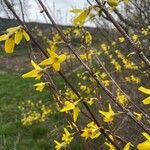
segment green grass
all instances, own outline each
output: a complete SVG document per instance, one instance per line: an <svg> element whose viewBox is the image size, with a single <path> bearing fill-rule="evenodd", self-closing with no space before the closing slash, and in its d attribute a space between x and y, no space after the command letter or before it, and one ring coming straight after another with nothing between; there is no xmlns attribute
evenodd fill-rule
<svg viewBox="0 0 150 150"><path fill-rule="evenodd" d="M51 132L54 128L55 124L60 125L61 125L64 120L62 116L59 114L54 114L47 122L34 124L30 126L24 127L20 122L20 112L17 108L18 104L19 104L26 101L30 99L31 100L37 103L40 99L41 100L48 103L48 102L52 104L52 97L48 89L47 88L42 92L40 93L34 90L33 84L36 83L35 80L31 79L22 79L20 74L0 74L0 140L2 141L0 145L0 149L3 150L11 150L15 148L15 146L17 150L47 150L54 149L53 144L52 144L54 135L49 134L51 133ZM58 81L59 86L63 85L61 81Z"/></svg>

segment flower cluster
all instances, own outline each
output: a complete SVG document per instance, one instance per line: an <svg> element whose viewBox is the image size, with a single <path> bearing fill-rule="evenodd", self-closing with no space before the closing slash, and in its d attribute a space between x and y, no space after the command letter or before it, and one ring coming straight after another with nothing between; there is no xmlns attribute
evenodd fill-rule
<svg viewBox="0 0 150 150"><path fill-rule="evenodd" d="M12 27L7 29L6 31L7 33L0 36L0 41L5 41L5 52L8 53L13 53L15 45L16 43L16 45L20 44L21 40L22 42L23 37L27 40L25 41L29 41L30 39L29 35L27 33L23 28L22 26L18 26L16 27Z"/></svg>
<svg viewBox="0 0 150 150"><path fill-rule="evenodd" d="M26 126L31 125L34 123L41 122L45 122L53 112L50 106L48 106L42 103L42 101L38 101L37 103L32 102L34 101L29 100L25 103L23 103L19 106L18 107L21 112L22 119L21 120L22 124Z"/></svg>

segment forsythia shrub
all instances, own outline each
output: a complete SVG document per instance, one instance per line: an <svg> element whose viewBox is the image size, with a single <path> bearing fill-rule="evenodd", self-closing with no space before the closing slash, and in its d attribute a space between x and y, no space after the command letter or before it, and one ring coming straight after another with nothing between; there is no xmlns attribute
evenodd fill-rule
<svg viewBox="0 0 150 150"><path fill-rule="evenodd" d="M31 60L32 70L22 75L23 78L35 78L35 80L40 81L33 85L37 91L42 92L47 85L53 95L53 99L56 107L47 106L40 101L36 103L36 104L29 100L26 104L21 104L19 107L22 113L22 117L21 121L24 126L28 125L28 126L38 122L42 122L51 117L56 110L65 116L68 124L64 128L61 138L54 140L56 150L64 149L68 148L74 140L83 140L83 149L87 149L87 145L89 145L95 149L124 150L134 149L143 150L150 150L150 118L147 111L145 112L139 107L146 108L150 103L150 93L150 89L144 85L142 85L143 76L147 78L149 77L149 70L146 72L146 65L142 60L135 61L131 56L137 52L125 54L122 50L127 41L127 37L123 34L112 41L99 43L99 47L93 47L93 35L83 27L85 22L91 19L92 13L99 15L99 12L108 14L114 10L122 2L118 0L108 0L106 1L108 9L105 8L105 4L98 1L96 6L91 6L85 9L72 9L70 12L75 14L73 21L74 26L64 30L60 29L51 17L50 19L58 32L53 34L53 36L48 42L48 46L46 50L41 48L35 41L34 38L25 25L19 20L21 25L16 27L12 27L6 30L6 34L0 36L0 41L5 41L5 45L4 48L7 53L13 53L16 44L18 46L24 37L26 41L32 41L43 53L43 57L39 60ZM145 37L150 34L150 25L146 28L143 28L136 34L131 35L131 40L136 43L138 48L142 46L140 39ZM132 98L132 91L136 90L137 93L147 97L142 101L135 102ZM57 87L57 83L53 80L53 76L58 76L63 79L65 86L61 89ZM75 38L79 40L78 46L74 48L72 45L72 39ZM134 142L134 138L128 136L128 134L134 134L139 137L143 137L144 141L138 138ZM68 64L73 64L73 67L68 70L65 74L63 70L67 68ZM13 14L17 14L9 6L7 1L5 1L7 6L11 10ZM122 0L123 3L128 4L129 0ZM133 133L134 128L137 128L138 133ZM125 94L126 88L127 90L129 95ZM68 49L63 49L64 44ZM39 4L43 3L39 0ZM125 131L129 130L125 135L125 133Z"/></svg>

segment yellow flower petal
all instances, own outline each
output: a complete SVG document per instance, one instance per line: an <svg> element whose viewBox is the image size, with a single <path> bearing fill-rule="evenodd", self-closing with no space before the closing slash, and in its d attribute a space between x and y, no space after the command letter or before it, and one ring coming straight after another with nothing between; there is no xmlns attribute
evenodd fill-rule
<svg viewBox="0 0 150 150"><path fill-rule="evenodd" d="M123 43L125 40L125 38L123 37L119 37L118 39L120 43Z"/></svg>
<svg viewBox="0 0 150 150"><path fill-rule="evenodd" d="M82 130L84 132L80 135L86 139L90 138L93 139L98 138L101 134L99 131L99 127L93 122L89 122L91 123L88 123L86 127Z"/></svg>
<svg viewBox="0 0 150 150"><path fill-rule="evenodd" d="M54 63L54 59L53 58L50 58L46 59L39 64L40 65L50 65Z"/></svg>
<svg viewBox="0 0 150 150"><path fill-rule="evenodd" d="M35 79L36 80L42 79L40 78L43 76L43 72L39 73L38 73Z"/></svg>
<svg viewBox="0 0 150 150"><path fill-rule="evenodd" d="M142 134L146 139L150 141L150 135L145 132L142 133Z"/></svg>
<svg viewBox="0 0 150 150"><path fill-rule="evenodd" d="M116 149L111 143L105 142L106 143L103 143L109 147L109 150L116 150Z"/></svg>
<svg viewBox="0 0 150 150"><path fill-rule="evenodd" d="M33 85L36 87L36 90L42 92L46 84L47 83L41 82Z"/></svg>
<svg viewBox="0 0 150 150"><path fill-rule="evenodd" d="M27 32L23 30L23 34L25 39L27 40L25 41L29 41L30 39L29 35L26 33Z"/></svg>
<svg viewBox="0 0 150 150"><path fill-rule="evenodd" d="M131 145L131 142L127 143L123 150L129 150Z"/></svg>
<svg viewBox="0 0 150 150"><path fill-rule="evenodd" d="M34 77L32 78L37 77L37 71L36 70L32 70L32 71L26 73L22 75L22 78L25 78Z"/></svg>
<svg viewBox="0 0 150 150"><path fill-rule="evenodd" d="M6 53L13 53L15 45L15 42L12 37L10 38L8 38L5 42L5 49Z"/></svg>
<svg viewBox="0 0 150 150"><path fill-rule="evenodd" d="M53 65L54 70L56 71L60 71L60 63L59 62L55 62Z"/></svg>
<svg viewBox="0 0 150 150"><path fill-rule="evenodd" d="M85 21L88 16L90 12L90 9L89 9L82 11L79 16L77 16L73 21L73 23L76 27L78 25L82 26L85 22Z"/></svg>
<svg viewBox="0 0 150 150"><path fill-rule="evenodd" d="M6 31L10 33L15 33L16 32L19 27L20 29L20 26L16 27L12 27L7 29Z"/></svg>
<svg viewBox="0 0 150 150"><path fill-rule="evenodd" d="M0 41L4 41L8 39L8 35L6 34L4 34L0 36Z"/></svg>
<svg viewBox="0 0 150 150"><path fill-rule="evenodd" d="M111 107L110 103L109 106L109 111L108 112L100 111L98 112L100 113L104 116L103 120L105 121L103 122L112 122L114 119L115 114Z"/></svg>
<svg viewBox="0 0 150 150"><path fill-rule="evenodd" d="M38 66L40 65L37 65L32 59L31 62L32 65L35 69L39 70L42 69Z"/></svg>
<svg viewBox="0 0 150 150"><path fill-rule="evenodd" d="M146 105L150 104L150 96L146 98L141 102L144 102L142 103Z"/></svg>
<svg viewBox="0 0 150 150"><path fill-rule="evenodd" d="M148 140L146 141L141 143L137 145L138 150L150 150L150 141Z"/></svg>
<svg viewBox="0 0 150 150"><path fill-rule="evenodd" d="M54 140L54 141L56 144L55 149L57 150L61 150L61 149L66 147L67 146L65 142L59 143L58 141Z"/></svg>
<svg viewBox="0 0 150 150"><path fill-rule="evenodd" d="M109 0L107 1L110 6L113 7L117 7L119 3L119 0Z"/></svg>
<svg viewBox="0 0 150 150"><path fill-rule="evenodd" d="M64 107L59 111L62 112L66 112L70 110L73 110L75 108L75 104L69 101L65 101Z"/></svg>
<svg viewBox="0 0 150 150"><path fill-rule="evenodd" d="M70 11L70 12L75 13L80 13L84 10L80 9L73 9L71 10Z"/></svg>
<svg viewBox="0 0 150 150"><path fill-rule="evenodd" d="M15 43L18 45L21 41L23 37L23 34L21 30L18 30L15 35Z"/></svg>
<svg viewBox="0 0 150 150"><path fill-rule="evenodd" d="M73 118L74 122L76 122L80 111L79 107L75 107L73 110Z"/></svg>
<svg viewBox="0 0 150 150"><path fill-rule="evenodd" d="M138 90L146 94L149 94L150 96L150 89L146 88L145 88L141 86L141 87L138 88Z"/></svg>
<svg viewBox="0 0 150 150"><path fill-rule="evenodd" d="M53 51L49 51L50 56L52 57L56 57L57 59L58 55Z"/></svg>
<svg viewBox="0 0 150 150"><path fill-rule="evenodd" d="M60 63L61 63L66 60L66 55L62 54L63 55L59 55L58 59Z"/></svg>
<svg viewBox="0 0 150 150"><path fill-rule="evenodd" d="M142 118L142 113L133 112L137 119L137 120L141 120Z"/></svg>

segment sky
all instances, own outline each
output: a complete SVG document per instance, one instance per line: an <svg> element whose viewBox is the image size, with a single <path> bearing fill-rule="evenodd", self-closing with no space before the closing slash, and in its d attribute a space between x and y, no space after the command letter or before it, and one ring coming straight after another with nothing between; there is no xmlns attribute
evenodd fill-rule
<svg viewBox="0 0 150 150"><path fill-rule="evenodd" d="M67 24L65 25L71 24L71 19L73 16L73 14L68 11L72 9L73 8L84 8L88 5L86 0L42 0L46 5L49 11L50 11L52 15L59 24ZM22 0L23 3L29 3L24 7L25 13L25 17L26 21L41 22L46 22L46 20L44 19L42 14L40 14L40 8L38 2L38 0ZM1 17L7 17L5 11L1 11L0 16ZM19 14L18 8L20 8L20 5L17 4L15 8L16 12ZM20 1L16 0L17 3L20 3L18 2ZM4 7L2 6L0 6L0 7ZM25 10L28 9L27 11Z"/></svg>
<svg viewBox="0 0 150 150"><path fill-rule="evenodd" d="M86 0L43 0L43 2L49 7L47 7L51 14L55 19L55 21L59 24L67 25L71 25L71 19L72 19L74 14L68 11L71 10L73 8L84 8L89 5L88 4ZM46 21L43 17L43 14L40 14L40 10L39 6L37 2L37 0L33 0L32 3L30 0L30 15L25 15L28 16L27 20L31 21L42 22L49 22L48 19ZM87 26L94 26L90 23L86 23Z"/></svg>

